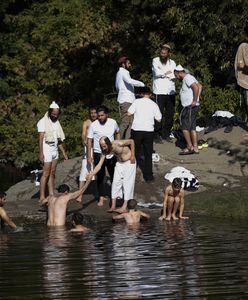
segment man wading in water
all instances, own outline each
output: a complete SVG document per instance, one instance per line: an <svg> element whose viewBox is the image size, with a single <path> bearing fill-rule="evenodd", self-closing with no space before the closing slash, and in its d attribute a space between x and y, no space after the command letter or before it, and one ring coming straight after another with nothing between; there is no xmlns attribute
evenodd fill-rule
<svg viewBox="0 0 248 300"><path fill-rule="evenodd" d="M112 198L112 203L111 207L107 212L111 212L115 211L119 213L126 212L128 200L133 199L136 171L135 148L133 139L121 140L115 140L111 143L108 137L100 137L99 143L103 154L98 165L95 168L93 172L95 174L100 170L103 163L106 155L114 154L117 160L117 162L114 171L114 175L111 192ZM122 197L124 192L124 202L121 208L116 209L116 201L117 197Z"/></svg>
<svg viewBox="0 0 248 300"><path fill-rule="evenodd" d="M48 217L47 226L62 226L65 224L66 216L66 211L68 202L73 199L77 199L78 202L81 202L81 196L87 188L93 176L93 172L92 172L87 175L87 179L83 187L79 190L75 192L71 193L70 194L70 189L68 185L64 184L60 185L58 189L59 194L49 196L43 200L41 201L41 205L47 204L48 208Z"/></svg>

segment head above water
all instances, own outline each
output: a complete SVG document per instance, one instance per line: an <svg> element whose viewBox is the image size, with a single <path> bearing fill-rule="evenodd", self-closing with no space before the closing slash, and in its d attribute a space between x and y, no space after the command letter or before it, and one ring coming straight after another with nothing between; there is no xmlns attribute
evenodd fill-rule
<svg viewBox="0 0 248 300"><path fill-rule="evenodd" d="M108 113L109 111L107 107L105 106L100 106L99 108L98 106L97 113L97 117L100 124L104 125L106 122L108 117Z"/></svg>
<svg viewBox="0 0 248 300"><path fill-rule="evenodd" d="M6 193L2 191L0 191L0 207L3 206L6 201Z"/></svg>
<svg viewBox="0 0 248 300"><path fill-rule="evenodd" d="M182 180L179 178L177 177L173 179L172 184L173 189L180 190L182 186Z"/></svg>
<svg viewBox="0 0 248 300"><path fill-rule="evenodd" d="M137 205L137 201L134 199L130 199L127 204L127 208L130 210L131 209L135 209Z"/></svg>
<svg viewBox="0 0 248 300"><path fill-rule="evenodd" d="M84 218L82 214L77 212L78 213L74 213L72 216L72 221L74 224L75 225L83 225L83 222Z"/></svg>
<svg viewBox="0 0 248 300"><path fill-rule="evenodd" d="M104 136L100 138L99 143L100 146L103 154L106 155L110 154L110 153L112 150L112 144L109 138L105 136Z"/></svg>
<svg viewBox="0 0 248 300"><path fill-rule="evenodd" d="M70 188L69 187L67 184L63 184L59 186L57 190L58 190L59 193L69 193L70 192Z"/></svg>

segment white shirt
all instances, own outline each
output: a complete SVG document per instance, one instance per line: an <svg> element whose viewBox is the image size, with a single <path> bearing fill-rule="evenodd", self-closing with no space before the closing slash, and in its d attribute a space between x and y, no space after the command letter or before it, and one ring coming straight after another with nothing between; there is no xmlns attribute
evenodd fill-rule
<svg viewBox="0 0 248 300"><path fill-rule="evenodd" d="M227 111L223 111L219 110L218 111L214 111L216 112L211 116L220 117L232 118L234 116L231 112Z"/></svg>
<svg viewBox="0 0 248 300"><path fill-rule="evenodd" d="M185 107L191 105L193 100L193 91L191 87L192 84L194 83L198 83L198 82L195 77L190 74L188 74L183 78L182 85L180 92L180 97L182 106ZM196 105L198 106L199 104L199 97L198 97Z"/></svg>
<svg viewBox="0 0 248 300"><path fill-rule="evenodd" d="M162 63L160 59L160 57L155 57L152 62L153 82L153 93L159 95L157 94L166 95L171 95L175 94L175 81L174 70L176 66L176 64L173 60L169 59L167 60L166 64ZM166 75L165 72L170 72L172 73Z"/></svg>
<svg viewBox="0 0 248 300"><path fill-rule="evenodd" d="M117 101L121 104L125 102L131 103L135 100L134 87L134 86L139 87L143 87L145 86L143 82L137 80L131 79L129 71L122 67L120 67L119 70L116 75L116 80L115 84L118 94Z"/></svg>
<svg viewBox="0 0 248 300"><path fill-rule="evenodd" d="M119 132L119 128L116 121L115 120L111 118L107 118L107 120L105 124L102 124L98 121L100 120L94 120L96 121L92 122L88 130L88 134L87 137L93 139L93 152L98 153L102 153L102 151L99 144L99 141L101 137L105 136L109 138L111 142L114 140L114 134Z"/></svg>
<svg viewBox="0 0 248 300"><path fill-rule="evenodd" d="M55 149L57 149L58 141L57 133L58 131L58 122L51 122L52 127L53 129L54 143L48 144L45 143L45 137L43 140L43 147L49 146ZM45 119L43 116L43 118L39 120L37 124L37 128L39 133L44 132L45 132Z"/></svg>
<svg viewBox="0 0 248 300"><path fill-rule="evenodd" d="M155 102L148 98L139 98L141 99L136 99L134 103L129 107L128 111L129 113L134 115L134 119L131 128L136 131L142 131L153 132L154 130L154 119L158 121L160 121L162 117L160 110L158 106Z"/></svg>

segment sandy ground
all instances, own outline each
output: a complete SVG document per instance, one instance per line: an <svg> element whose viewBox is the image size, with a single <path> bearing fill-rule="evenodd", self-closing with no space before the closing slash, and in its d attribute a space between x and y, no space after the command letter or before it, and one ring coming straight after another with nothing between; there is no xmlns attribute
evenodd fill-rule
<svg viewBox="0 0 248 300"><path fill-rule="evenodd" d="M198 179L200 183L199 192L203 192L216 187L227 186L230 188L234 188L240 185L248 174L248 142L243 140L243 135L245 131L238 127L234 127L232 133L225 133L223 128L208 134L199 133L199 139L208 140L209 147L201 150L199 155L195 155L182 156L178 155L180 148L177 147L175 142L173 143L156 144L154 148L156 152L160 155L160 161L154 164L154 169L155 181L151 183L144 182L141 171L138 168L137 173L135 191L135 197L139 202L146 203L162 203L163 196L163 192L165 184L164 175L172 168L176 166L182 166L190 170ZM39 209L38 202L39 190L29 178L11 187L7 192L7 201L6 208L12 217L19 217L44 219L46 214ZM62 183L68 184L72 190L76 190L78 186L77 181L81 166L81 158L75 158L58 165L56 177L56 186ZM96 218L105 216L110 217L106 212L108 206L108 202L102 207L97 207L97 202L94 196L94 183L83 197L83 203L81 204L72 201L68 208L69 212L76 210L82 210L84 214L94 215Z"/></svg>

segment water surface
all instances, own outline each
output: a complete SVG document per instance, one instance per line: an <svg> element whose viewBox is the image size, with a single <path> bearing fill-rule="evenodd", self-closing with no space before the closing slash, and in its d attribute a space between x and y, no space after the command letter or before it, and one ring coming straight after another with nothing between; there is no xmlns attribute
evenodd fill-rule
<svg viewBox="0 0 248 300"><path fill-rule="evenodd" d="M248 223L244 223L225 221L203 217L192 217L191 220L166 223L161 223L155 218L136 227L127 226L122 223L100 222L92 227L92 231L87 234L73 234L68 232L68 228L60 229L48 229L42 224L38 224L26 226L24 232L14 233L2 232L0 236L0 299L8 300L13 299L138 299L248 299L248 257L247 253L248 243Z"/></svg>

